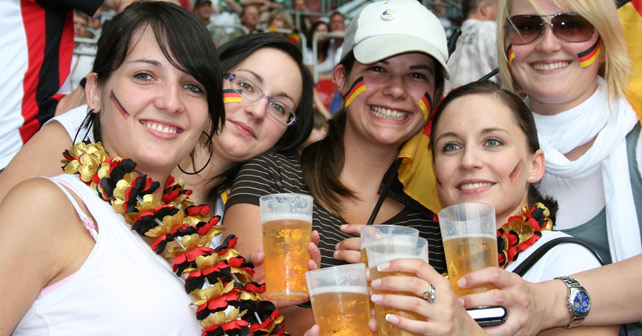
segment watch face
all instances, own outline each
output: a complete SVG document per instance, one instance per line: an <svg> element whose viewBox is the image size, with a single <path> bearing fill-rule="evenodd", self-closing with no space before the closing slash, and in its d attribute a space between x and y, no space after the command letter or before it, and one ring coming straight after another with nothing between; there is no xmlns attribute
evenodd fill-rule
<svg viewBox="0 0 642 336"><path fill-rule="evenodd" d="M583 314L588 313L588 312L590 308L590 300L588 296L585 292L579 291L580 292L576 292L576 294L573 299L573 304L574 310L578 312L579 314Z"/></svg>

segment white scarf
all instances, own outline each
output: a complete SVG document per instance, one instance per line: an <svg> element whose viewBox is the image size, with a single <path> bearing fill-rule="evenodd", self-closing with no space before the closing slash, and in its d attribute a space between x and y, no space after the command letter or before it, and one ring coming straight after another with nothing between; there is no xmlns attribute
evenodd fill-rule
<svg viewBox="0 0 642 336"><path fill-rule="evenodd" d="M626 141L626 136L638 122L636 114L626 99L622 97L609 107L604 80L598 76L597 89L591 97L575 108L553 115L542 115L534 113L535 121L537 126L540 145L545 153L546 161L546 174L564 178L578 178L586 176L601 168L605 196L608 239L610 251L613 263L642 253L642 245L639 227L629 174ZM595 141L589 150L577 160L571 162L563 155L573 149L592 140L597 135Z"/></svg>

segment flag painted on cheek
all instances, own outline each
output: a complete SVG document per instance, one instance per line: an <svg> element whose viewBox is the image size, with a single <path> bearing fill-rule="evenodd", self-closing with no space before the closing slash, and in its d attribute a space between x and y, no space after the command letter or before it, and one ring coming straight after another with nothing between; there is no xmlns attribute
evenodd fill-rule
<svg viewBox="0 0 642 336"><path fill-rule="evenodd" d="M227 90L223 90L223 100L224 104L229 103L239 103L241 102L241 98L240 94L237 91L229 89Z"/></svg>
<svg viewBox="0 0 642 336"><path fill-rule="evenodd" d="M515 55L512 49L512 44L509 44L509 45L506 50L506 53L508 61L509 68L512 67L512 62L515 57Z"/></svg>
<svg viewBox="0 0 642 336"><path fill-rule="evenodd" d="M521 169L522 165L522 160L520 160L513 169L509 175L510 180L513 181L514 181L518 174Z"/></svg>
<svg viewBox="0 0 642 336"><path fill-rule="evenodd" d="M111 90L110 95L110 99L123 118L124 119L128 119L126 118L130 115L122 105L118 99L115 95L113 91L114 90Z"/></svg>
<svg viewBox="0 0 642 336"><path fill-rule="evenodd" d="M598 37L597 41L587 50L583 52L578 54L579 61L582 68L588 67L595 62L601 53L601 39Z"/></svg>
<svg viewBox="0 0 642 336"><path fill-rule="evenodd" d="M429 113L431 106L431 100L430 96L427 91L422 98L418 101L418 104L422 111L423 112L424 120L428 120Z"/></svg>
<svg viewBox="0 0 642 336"><path fill-rule="evenodd" d="M364 81L363 77L359 77L359 78L355 80L347 94L346 94L344 98L345 104L345 108L347 108L356 97L360 94L366 90L365 82Z"/></svg>

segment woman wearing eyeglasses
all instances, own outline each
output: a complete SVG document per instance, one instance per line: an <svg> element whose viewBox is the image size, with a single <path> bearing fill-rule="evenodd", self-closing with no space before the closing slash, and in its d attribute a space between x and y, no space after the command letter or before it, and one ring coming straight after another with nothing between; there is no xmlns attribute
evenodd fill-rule
<svg viewBox="0 0 642 336"><path fill-rule="evenodd" d="M296 153L284 154L267 153L245 163L235 181L226 208L226 233L233 233L242 238L237 246L237 250L251 252L262 245L259 199L261 195L286 192L306 193L314 196L313 226L321 235L319 246L322 255L321 267L360 261L358 232L361 226L367 222L379 197L379 189L386 174L395 160L402 145L424 127L431 105L440 98L448 71L445 65L447 50L445 33L437 18L418 2L413 0L373 2L365 7L348 27L341 61L334 71L338 91L344 96L345 108L330 120L328 133L325 138L306 147L300 156ZM439 228L430 212L407 205L406 200L386 197L374 222L412 226L418 229L423 237L429 240L429 256L431 265L440 271L446 271ZM288 324L288 330L294 335L300 335L313 324L311 310L299 307L290 307L282 311L288 320L297 322Z"/></svg>
<svg viewBox="0 0 642 336"><path fill-rule="evenodd" d="M640 125L635 113L624 96L630 67L622 29L614 1L590 0L580 1L514 0L500 3L498 41L499 39L501 81L511 90L525 94L527 103L533 110L541 146L546 156L546 171L538 190L559 200L560 209L555 229L566 232L589 243L607 263L622 261L641 253L640 225L642 218L642 182L639 157ZM589 276L575 277L578 283L564 283L558 280L541 284L530 284L499 270L484 270L470 275L463 280L467 287L489 282L504 290L465 297L466 307L501 301L509 310L509 320L496 330L497 334L529 334L548 327L582 324L585 317L571 305L567 305ZM590 311L589 317L595 314L617 314L621 317L600 322L599 315L590 324L631 323L629 297L620 287L636 291L637 284L624 285L605 280L598 288L594 279L586 289L590 297L608 301L611 295L622 303L608 306L599 301L593 302L599 312ZM628 263L594 271L598 279L609 272L625 280L636 271L635 263ZM642 335L642 327L627 326L629 335ZM633 321L642 319L641 313Z"/></svg>

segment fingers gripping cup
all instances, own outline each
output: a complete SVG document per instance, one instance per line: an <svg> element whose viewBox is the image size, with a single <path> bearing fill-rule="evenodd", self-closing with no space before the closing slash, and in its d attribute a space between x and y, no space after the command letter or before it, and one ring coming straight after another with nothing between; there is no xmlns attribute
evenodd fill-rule
<svg viewBox="0 0 642 336"><path fill-rule="evenodd" d="M442 209L438 214L449 278L453 288L458 297L469 294L482 292L495 288L491 285L469 289L460 289L456 284L459 278L471 272L484 268L498 265L495 210L493 206L482 203L461 203Z"/></svg>
<svg viewBox="0 0 642 336"><path fill-rule="evenodd" d="M265 269L266 290L265 294L271 299L296 298L303 298L308 296L305 275L308 269L307 263L310 258L307 248L311 238L313 198L309 195L290 193L292 194L275 194L260 197L260 207L263 232L263 248L265 255L264 263Z"/></svg>
<svg viewBox="0 0 642 336"><path fill-rule="evenodd" d="M380 265L391 260L401 258L417 258L428 262L428 256L427 241L422 238L400 235L402 236L388 236L371 242L366 246L371 280L375 280L387 276L403 276L416 277L415 273L393 272L381 272L376 268ZM403 311L375 304L375 315L379 331L379 335L393 336L408 335L412 334L394 326L385 320L385 316L390 313L416 320L425 320L425 317L407 311ZM403 293L395 293L390 291L373 289L374 294L396 294L403 295Z"/></svg>
<svg viewBox="0 0 642 336"><path fill-rule="evenodd" d="M370 310L365 268L364 264L358 263L325 268L307 272L306 276L315 322L320 328L320 336L337 336L370 335L368 324L370 317Z"/></svg>

